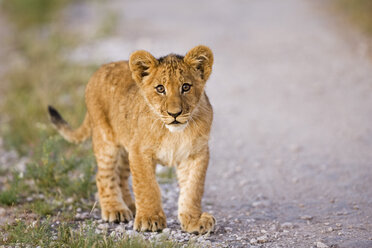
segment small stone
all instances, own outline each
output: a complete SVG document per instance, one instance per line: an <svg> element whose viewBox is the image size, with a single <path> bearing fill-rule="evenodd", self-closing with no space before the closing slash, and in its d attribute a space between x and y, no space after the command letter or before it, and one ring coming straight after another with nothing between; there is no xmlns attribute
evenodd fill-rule
<svg viewBox="0 0 372 248"><path fill-rule="evenodd" d="M225 231L228 232L232 232L233 229L230 227L224 227Z"/></svg>
<svg viewBox="0 0 372 248"><path fill-rule="evenodd" d="M201 247L211 247L212 245L211 241L207 240L208 241L203 242L203 246Z"/></svg>
<svg viewBox="0 0 372 248"><path fill-rule="evenodd" d="M257 238L258 243L264 243L268 242L268 236L266 235L264 235Z"/></svg>
<svg viewBox="0 0 372 248"><path fill-rule="evenodd" d="M205 241L204 237L202 236L200 236L197 240L197 242L201 242Z"/></svg>
<svg viewBox="0 0 372 248"><path fill-rule="evenodd" d="M126 231L124 226L120 225L116 227L115 230L116 232L121 233L125 233L125 231Z"/></svg>
<svg viewBox="0 0 372 248"><path fill-rule="evenodd" d="M252 244L257 244L258 243L257 239L253 238L250 240L251 245Z"/></svg>
<svg viewBox="0 0 372 248"><path fill-rule="evenodd" d="M263 201L257 201L252 203L252 206L255 207L260 207L258 208L264 207L268 207L270 205L269 201L265 200L261 200Z"/></svg>
<svg viewBox="0 0 372 248"><path fill-rule="evenodd" d="M327 230L327 232L332 232L334 229L332 227L328 227Z"/></svg>
<svg viewBox="0 0 372 248"><path fill-rule="evenodd" d="M330 247L322 242L318 241L319 242L315 242L316 247L319 248L328 248Z"/></svg>
<svg viewBox="0 0 372 248"><path fill-rule="evenodd" d="M170 228L166 228L162 230L162 232L168 234L168 236L171 232Z"/></svg>
<svg viewBox="0 0 372 248"><path fill-rule="evenodd" d="M281 223L281 228L286 229L292 229L293 228L293 224L290 222L286 222L282 224Z"/></svg>
<svg viewBox="0 0 372 248"><path fill-rule="evenodd" d="M276 224L272 224L270 227L271 232L272 231L274 231L278 230L278 226Z"/></svg>
<svg viewBox="0 0 372 248"><path fill-rule="evenodd" d="M289 146L289 150L294 153L297 153L301 151L302 150L301 146L300 146L296 144L293 144Z"/></svg>
<svg viewBox="0 0 372 248"><path fill-rule="evenodd" d="M300 217L302 220L311 220L314 218L312 216L308 215L304 215Z"/></svg>
<svg viewBox="0 0 372 248"><path fill-rule="evenodd" d="M103 224L99 224L97 227L98 229L103 230L107 230L109 226L108 223L101 223Z"/></svg>
<svg viewBox="0 0 372 248"><path fill-rule="evenodd" d="M299 181L300 180L296 177L292 178L292 180L293 183L298 183Z"/></svg>

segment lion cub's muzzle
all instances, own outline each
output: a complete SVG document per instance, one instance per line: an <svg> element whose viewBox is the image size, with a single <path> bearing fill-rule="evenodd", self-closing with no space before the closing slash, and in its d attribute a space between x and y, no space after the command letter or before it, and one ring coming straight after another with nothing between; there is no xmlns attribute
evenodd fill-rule
<svg viewBox="0 0 372 248"><path fill-rule="evenodd" d="M182 111L181 111L177 113L166 112L168 113L168 117L163 121L166 123L166 127L172 132L178 132L182 131L186 128L190 114L184 113L186 114L182 114Z"/></svg>

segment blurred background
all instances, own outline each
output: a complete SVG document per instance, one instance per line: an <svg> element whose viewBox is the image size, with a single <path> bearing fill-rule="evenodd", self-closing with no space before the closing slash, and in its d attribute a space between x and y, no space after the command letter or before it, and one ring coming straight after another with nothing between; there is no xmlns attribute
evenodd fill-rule
<svg viewBox="0 0 372 248"><path fill-rule="evenodd" d="M51 203L71 199L73 212L91 209L94 201L94 162L89 143L77 146L70 145L60 139L49 124L46 112L46 105L53 104L74 127L79 125L85 113L84 98L85 85L94 71L102 64L118 60L127 60L131 52L140 49L147 50L157 57L171 53L184 54L199 43L209 46L215 54L214 70L206 88L214 109L215 115L211 140L211 158L206 187L204 206L215 214L221 228L209 242L231 245L257 245L257 237L266 236L261 245L269 247L288 247L292 244L312 245L316 242L343 247L371 247L372 199L371 149L372 145L372 42L372 2L368 0L237 0L195 1L93 0L0 0L0 203L3 215L14 216L26 209L38 218L48 215L55 216L57 212L70 207ZM159 170L159 180L174 186L161 186L177 193L173 170ZM173 218L176 206L171 195L167 215ZM290 223L288 232L283 232L283 223ZM9 222L11 218L4 217L0 224Z"/></svg>

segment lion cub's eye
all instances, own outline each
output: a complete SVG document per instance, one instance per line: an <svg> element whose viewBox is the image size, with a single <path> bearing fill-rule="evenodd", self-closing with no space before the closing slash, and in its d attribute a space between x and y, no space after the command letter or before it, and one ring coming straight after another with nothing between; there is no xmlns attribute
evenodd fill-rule
<svg viewBox="0 0 372 248"><path fill-rule="evenodd" d="M187 83L184 83L182 86L182 90L183 94L184 92L188 92L191 88L191 85Z"/></svg>
<svg viewBox="0 0 372 248"><path fill-rule="evenodd" d="M163 85L159 85L155 87L155 88L157 92L162 94L165 93L165 87Z"/></svg>

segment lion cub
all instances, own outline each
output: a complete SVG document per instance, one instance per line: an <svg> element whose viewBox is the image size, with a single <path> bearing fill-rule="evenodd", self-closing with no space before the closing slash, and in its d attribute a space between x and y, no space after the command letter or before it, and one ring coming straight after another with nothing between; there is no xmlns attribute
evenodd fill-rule
<svg viewBox="0 0 372 248"><path fill-rule="evenodd" d="M189 51L185 56L171 54L157 59L148 52L142 50L132 53L128 61L115 62L104 65L94 74L87 85L85 94L87 111L83 124L77 130L72 130L68 124L52 106L48 108L52 122L62 136L70 142L80 142L92 136L94 152L98 166L96 178L102 217L105 221L129 221L135 216L134 229L140 231L159 231L166 227L166 217L162 209L161 196L155 173L156 164L176 167L180 190L178 205L178 218L184 231L202 234L213 230L216 221L212 215L202 212L201 203L209 157L208 141L213 117L212 107L204 90L206 82L212 72L213 54L207 46L197 46ZM131 171L135 203L132 199L127 180Z"/></svg>

